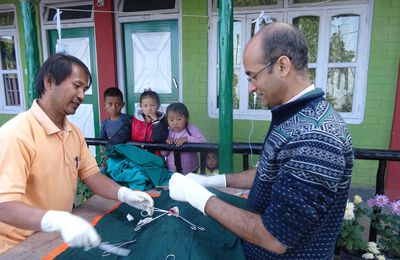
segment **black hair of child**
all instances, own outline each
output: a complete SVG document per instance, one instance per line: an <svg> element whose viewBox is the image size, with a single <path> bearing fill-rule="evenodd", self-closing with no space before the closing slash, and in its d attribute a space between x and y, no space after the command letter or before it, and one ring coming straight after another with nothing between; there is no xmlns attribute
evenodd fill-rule
<svg viewBox="0 0 400 260"><path fill-rule="evenodd" d="M149 97L154 99L158 105L159 107L160 105L160 99L158 94L156 93L158 92L153 91L150 89L146 90L144 90L140 96L139 103L140 101L140 105L142 103L142 99Z"/></svg>
<svg viewBox="0 0 400 260"><path fill-rule="evenodd" d="M123 101L123 95L120 89L119 89L115 87L110 87L106 89L104 93L104 100L107 97L118 97L122 99Z"/></svg>
<svg viewBox="0 0 400 260"><path fill-rule="evenodd" d="M186 119L186 125L185 127L191 137L191 134L188 128L189 114L189 112L187 108L183 103L179 102L176 102L174 103L169 104L166 110L166 114L168 118L168 112L174 112L184 116Z"/></svg>

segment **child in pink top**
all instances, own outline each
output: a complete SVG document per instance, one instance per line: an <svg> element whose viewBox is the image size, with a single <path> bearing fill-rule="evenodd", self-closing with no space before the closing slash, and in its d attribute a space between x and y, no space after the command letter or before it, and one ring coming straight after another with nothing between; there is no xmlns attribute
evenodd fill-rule
<svg viewBox="0 0 400 260"><path fill-rule="evenodd" d="M169 128L169 132L168 139L165 141L169 144L173 144L177 146L181 146L185 143L202 143L207 141L200 131L199 128L194 125L189 123L189 113L187 107L183 103L177 102L170 104L167 108L166 112ZM182 174L186 174L190 172L197 172L199 165L199 161L198 154L194 152L180 152L181 166L182 170L181 171ZM167 167L172 171L176 171L175 159L173 151L163 151L161 154L166 157Z"/></svg>

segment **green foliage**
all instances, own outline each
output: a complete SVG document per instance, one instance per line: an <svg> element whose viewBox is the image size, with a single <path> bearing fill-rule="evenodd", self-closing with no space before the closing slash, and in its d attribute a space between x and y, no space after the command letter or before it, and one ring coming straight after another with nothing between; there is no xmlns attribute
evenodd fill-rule
<svg viewBox="0 0 400 260"><path fill-rule="evenodd" d="M400 216L393 214L389 212L385 213L381 211L379 211L376 205L370 213L371 225L375 228L377 233L379 237L378 239L378 243L382 249L385 254L389 257L400 258Z"/></svg>
<svg viewBox="0 0 400 260"><path fill-rule="evenodd" d="M307 41L309 49L309 55L308 53L309 62L314 63L317 61L318 42L319 32L319 17L315 16L303 16L301 17L295 18L293 21L293 25L294 25L299 28L299 29L304 35Z"/></svg>
<svg viewBox="0 0 400 260"><path fill-rule="evenodd" d="M354 217L350 219L344 219L341 226L339 236L336 243L338 247L340 247L345 250L349 253L355 255L361 255L361 253L366 251L367 247L365 242L363 239L364 228L360 221L361 218L366 215L365 208L361 207L361 203L351 203L354 207ZM346 211L349 209L347 207Z"/></svg>
<svg viewBox="0 0 400 260"><path fill-rule="evenodd" d="M326 93L326 98L329 103L334 107L336 106L337 102L336 103L336 98L333 96L329 94L331 93Z"/></svg>
<svg viewBox="0 0 400 260"><path fill-rule="evenodd" d="M77 187L77 192L75 197L74 204L75 207L80 205L81 204L89 198L94 195L94 192L92 191L79 179Z"/></svg>

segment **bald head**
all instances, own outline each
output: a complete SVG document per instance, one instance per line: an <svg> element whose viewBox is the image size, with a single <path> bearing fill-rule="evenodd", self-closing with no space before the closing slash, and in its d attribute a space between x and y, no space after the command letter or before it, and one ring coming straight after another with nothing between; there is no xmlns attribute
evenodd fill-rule
<svg viewBox="0 0 400 260"><path fill-rule="evenodd" d="M295 70L299 72L302 71L307 72L308 56L308 45L302 33L295 27L286 23L278 22L269 24L264 27L250 40L245 49L245 53L248 49L257 48L261 61L266 63L273 59L284 55L288 57L291 61Z"/></svg>

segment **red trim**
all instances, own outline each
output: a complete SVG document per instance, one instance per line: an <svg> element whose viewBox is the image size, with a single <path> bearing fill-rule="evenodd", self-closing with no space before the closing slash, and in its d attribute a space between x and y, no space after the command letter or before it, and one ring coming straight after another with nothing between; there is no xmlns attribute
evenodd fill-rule
<svg viewBox="0 0 400 260"><path fill-rule="evenodd" d="M98 80L99 105L101 121L108 117L103 105L104 104L103 95L104 91L109 87L118 87L117 72L117 63L115 40L115 31L113 11L113 0L104 0L105 5L102 7L97 7L97 0L93 0L94 10L105 11L103 12L94 12L94 17L96 45Z"/></svg>
<svg viewBox="0 0 400 260"><path fill-rule="evenodd" d="M395 200L400 199L400 162L389 162L387 166L387 172L385 185L386 189L386 194L391 200ZM390 150L400 150L400 63L399 65L398 72L397 91L394 112L392 129L390 146Z"/></svg>

